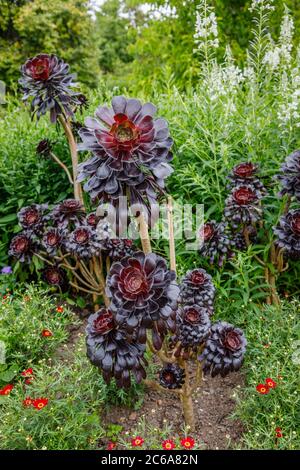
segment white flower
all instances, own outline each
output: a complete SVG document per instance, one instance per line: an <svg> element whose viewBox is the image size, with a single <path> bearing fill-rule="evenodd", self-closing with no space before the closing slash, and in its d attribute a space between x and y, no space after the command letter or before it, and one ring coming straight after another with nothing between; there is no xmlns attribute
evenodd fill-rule
<svg viewBox="0 0 300 470"><path fill-rule="evenodd" d="M197 8L195 30L194 38L197 45L199 49L206 47L218 48L219 44L218 35L217 21L216 16L214 10L211 6L208 6L206 0L202 0Z"/></svg>
<svg viewBox="0 0 300 470"><path fill-rule="evenodd" d="M274 0L252 0L252 3L249 8L249 11L252 12L258 9L273 11L276 8L272 5L273 1Z"/></svg>
<svg viewBox="0 0 300 470"><path fill-rule="evenodd" d="M263 63L267 65L273 70L277 68L279 68L278 67L280 63L280 59L281 49L277 46L272 50L267 51L263 59Z"/></svg>

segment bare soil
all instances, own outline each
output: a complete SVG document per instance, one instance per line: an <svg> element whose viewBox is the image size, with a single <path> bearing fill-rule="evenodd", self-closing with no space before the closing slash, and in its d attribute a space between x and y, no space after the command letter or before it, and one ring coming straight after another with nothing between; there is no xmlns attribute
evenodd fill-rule
<svg viewBox="0 0 300 470"><path fill-rule="evenodd" d="M194 408L196 416L196 431L193 435L194 439L206 449L227 449L237 443L241 437L243 430L242 424L238 420L230 418L235 409L235 402L233 395L235 389L243 386L244 380L242 374L236 373L229 376L224 379L220 378L205 378L200 389L194 393ZM140 410L136 411L123 407L114 407L107 410L102 416L102 423L111 424L121 424L131 437L137 423L142 418L146 418L147 424L154 428L162 429L167 424L171 425L179 434L182 429L182 414L180 402L176 395L147 389L145 393L144 401Z"/></svg>

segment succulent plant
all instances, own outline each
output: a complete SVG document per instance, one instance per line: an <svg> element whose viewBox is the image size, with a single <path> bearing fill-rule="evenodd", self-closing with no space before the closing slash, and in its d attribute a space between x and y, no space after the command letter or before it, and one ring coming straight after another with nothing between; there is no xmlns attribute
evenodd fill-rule
<svg viewBox="0 0 300 470"><path fill-rule="evenodd" d="M71 223L75 224L79 224L84 221L85 217L85 213L84 208L78 200L74 199L68 199L55 206L51 213L51 217L56 225L61 228L65 228Z"/></svg>
<svg viewBox="0 0 300 470"><path fill-rule="evenodd" d="M213 283L212 278L204 269L195 269L191 271L188 271L182 280L180 287L180 301L184 304L188 304L190 305L195 304L199 307L206 307L211 315L213 313L213 309L215 294L215 288Z"/></svg>
<svg viewBox="0 0 300 470"><path fill-rule="evenodd" d="M101 242L98 237L97 233L91 226L87 225L78 225L68 236L65 243L65 247L67 251L81 258L90 258L96 255L99 255L102 247Z"/></svg>
<svg viewBox="0 0 300 470"><path fill-rule="evenodd" d="M37 244L36 239L34 235L31 231L24 231L19 234L13 237L10 244L9 255L15 257L18 261L30 263L33 255L37 249Z"/></svg>
<svg viewBox="0 0 300 470"><path fill-rule="evenodd" d="M210 373L212 377L214 377L219 374L224 377L230 372L237 371L241 368L246 350L247 341L242 330L224 321L220 321L211 326L211 336L207 339L204 350L199 358L199 360L203 361L203 370L205 374Z"/></svg>
<svg viewBox="0 0 300 470"><path fill-rule="evenodd" d="M257 178L258 166L251 162L244 162L237 165L233 168L232 173L228 177L230 181L227 187L231 189L238 186L245 185L250 185L262 193L264 193L265 189L261 181Z"/></svg>
<svg viewBox="0 0 300 470"><path fill-rule="evenodd" d="M273 228L274 233L277 237L276 243L278 247L284 249L287 256L293 259L300 259L300 208L295 210L291 210L285 215L280 218L278 226Z"/></svg>
<svg viewBox="0 0 300 470"><path fill-rule="evenodd" d="M58 250L64 247L64 242L66 238L66 231L53 227L49 227L45 232L42 239L42 244L48 254L48 255L52 257L57 255Z"/></svg>
<svg viewBox="0 0 300 470"><path fill-rule="evenodd" d="M209 259L210 263L213 264L216 260L219 266L222 266L228 256L231 256L231 242L229 236L227 232L227 227L226 223L222 222L218 223L216 221L212 220L203 225L200 229L200 234L202 237L203 243L199 250L201 255Z"/></svg>
<svg viewBox="0 0 300 470"><path fill-rule="evenodd" d="M129 256L133 256L136 250L131 239L110 239L108 238L104 240L103 239L102 244L103 250L109 258L113 261L118 261L125 257Z"/></svg>
<svg viewBox="0 0 300 470"><path fill-rule="evenodd" d="M57 286L63 289L65 288L67 283L67 279L65 271L57 266L48 266L42 270L41 275L42 279L48 284L52 286Z"/></svg>
<svg viewBox="0 0 300 470"><path fill-rule="evenodd" d="M22 88L24 94L23 99L25 101L31 100L31 110L38 119L49 111L51 122L56 122L58 115L62 114L66 117L73 116L73 107L80 104L78 97L78 93L74 92L71 88L76 86L74 74L69 74L69 65L55 55L41 54L27 60L21 68L22 76L19 82Z"/></svg>
<svg viewBox="0 0 300 470"><path fill-rule="evenodd" d="M138 339L141 343L146 341L146 329L152 329L154 345L156 349L160 349L164 335L168 329L174 330L175 326L175 311L177 304L179 289L175 282L175 273L168 270L166 262L163 258L153 253L146 255L141 252L137 252L132 256L128 256L112 264L107 280L107 290L108 294L111 299L111 307L116 314L116 322L131 332L138 327L139 330L138 335Z"/></svg>
<svg viewBox="0 0 300 470"><path fill-rule="evenodd" d="M147 365L144 357L145 349L145 345L128 340L126 333L117 327L114 320L113 313L107 309L103 308L89 317L86 333L87 356L94 365L100 368L105 381L109 383L113 376L116 380L117 386L127 388L130 386L130 378L132 373L138 383L147 376L143 365Z"/></svg>
<svg viewBox="0 0 300 470"><path fill-rule="evenodd" d="M204 308L200 307L196 305L188 305L178 308L176 319L177 331L176 341L180 341L182 347L186 348L190 347L195 348L197 347L206 340L210 333L210 328L211 324L208 311Z"/></svg>
<svg viewBox="0 0 300 470"><path fill-rule="evenodd" d="M286 158L285 162L281 165L281 174L276 177L280 182L282 186L282 190L280 191L280 195L288 194L290 196L295 196L300 203L300 151L296 150Z"/></svg>
<svg viewBox="0 0 300 470"><path fill-rule="evenodd" d="M183 385L185 381L185 374L184 369L183 369L176 364L170 363L164 366L159 373L159 382L162 387L167 388L173 390L182 388Z"/></svg>
<svg viewBox="0 0 300 470"><path fill-rule="evenodd" d="M79 181L87 180L83 189L88 192L93 200L104 201L108 198L115 199L122 195L126 195L129 188L131 203L155 202L157 193L164 189L164 181L172 171L169 163L173 157L170 151L173 142L170 137L167 122L162 118L155 119L156 107L150 103L143 104L137 99L128 99L123 96L117 96L112 99L112 109L102 105L96 110L95 117L85 119L85 127L79 131L82 141L79 149L91 151L93 156L79 166Z"/></svg>
<svg viewBox="0 0 300 470"><path fill-rule="evenodd" d="M38 205L33 203L31 206L25 207L21 209L18 213L18 217L19 223L23 229L32 231L35 233L40 233L43 228L44 224L46 220L45 213L48 208L47 204Z"/></svg>
<svg viewBox="0 0 300 470"><path fill-rule="evenodd" d="M246 185L242 185L233 188L229 196L226 201L224 212L225 217L233 228L237 228L241 225L249 225L254 224L260 220L262 216L262 209L259 202L262 197L261 192L255 189L254 186Z"/></svg>

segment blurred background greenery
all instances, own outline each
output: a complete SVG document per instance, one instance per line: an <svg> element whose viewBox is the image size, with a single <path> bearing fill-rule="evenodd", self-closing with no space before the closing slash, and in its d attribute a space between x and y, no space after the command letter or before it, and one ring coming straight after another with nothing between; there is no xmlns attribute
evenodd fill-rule
<svg viewBox="0 0 300 470"><path fill-rule="evenodd" d="M197 81L199 64L194 59L194 40L196 9L199 0L53 0L46 2L42 0L0 0L0 79L6 83L9 89L15 89L19 66L29 57L41 52L55 53L69 63L81 82L90 87L98 87L100 81L104 78L108 87L123 86L129 89L151 89L153 81L160 82L171 82L181 89L185 89ZM224 56L225 44L230 44L235 57L241 63L245 57L245 51L251 37L251 14L248 10L252 0L213 0L219 26L220 57ZM275 39L278 35L284 6L282 0L275 0L274 4L277 8L271 14L270 31ZM300 10L300 0L284 0L287 7L293 11L296 32L295 41L299 40Z"/></svg>

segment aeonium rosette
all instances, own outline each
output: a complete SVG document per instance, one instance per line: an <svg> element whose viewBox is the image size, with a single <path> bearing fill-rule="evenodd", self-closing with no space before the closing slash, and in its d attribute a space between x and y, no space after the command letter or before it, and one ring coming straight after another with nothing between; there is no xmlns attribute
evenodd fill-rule
<svg viewBox="0 0 300 470"><path fill-rule="evenodd" d="M279 248L283 249L287 256L293 259L300 259L300 209L295 210L291 210L285 215L280 218L278 226L274 227L273 230L277 237L276 244Z"/></svg>
<svg viewBox="0 0 300 470"><path fill-rule="evenodd" d="M138 99L128 99L123 96L117 96L112 99L112 107L101 106L97 109L93 118L89 117L85 121L85 127L79 131L82 142L78 148L82 150L92 151L93 156L79 166L79 181L85 181L84 190L88 192L93 200L97 199L100 202L109 200L115 200L121 196L130 194L131 203L143 203L150 204L156 202L156 196L164 189L164 181L170 174L172 170L169 163L172 159L171 147L173 142L170 136L167 122L163 119L154 117L157 108L151 103L142 104Z"/></svg>
<svg viewBox="0 0 300 470"><path fill-rule="evenodd" d="M69 73L69 65L53 54L40 54L27 60L21 68L22 77L19 81L24 94L23 99L26 101L31 100L31 111L36 115L38 119L49 111L51 122L55 122L61 113L66 117L73 116L73 107L80 104L79 95L71 89L76 86L75 79L75 75Z"/></svg>
<svg viewBox="0 0 300 470"><path fill-rule="evenodd" d="M113 264L107 278L107 292L111 300L111 308L115 313L116 322L130 332L136 331L138 342L146 343L146 329L152 329L153 344L157 350L161 348L162 342L165 335L169 330L174 331L177 304L179 289L175 282L175 272L168 270L166 261L161 257L153 253L146 255L141 252L137 252L132 256L128 256Z"/></svg>
<svg viewBox="0 0 300 470"><path fill-rule="evenodd" d="M97 366L101 371L104 379L108 384L113 376L116 380L117 386L127 388L130 386L130 377L132 373L138 383L147 376L144 367L147 364L144 358L145 349L145 345L133 341L124 330L121 329L116 323L112 311L109 309L103 308L89 317L86 334L87 355L93 365Z"/></svg>
<svg viewBox="0 0 300 470"><path fill-rule="evenodd" d="M224 215L228 222L233 228L237 228L240 225L249 225L254 224L260 220L262 216L262 209L259 203L262 197L262 193L253 186L244 184L233 188L231 193L227 199L224 211Z"/></svg>

